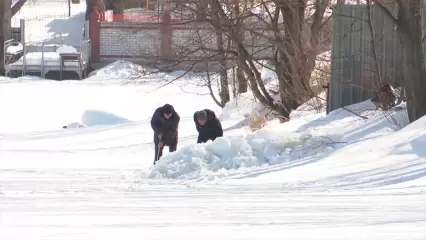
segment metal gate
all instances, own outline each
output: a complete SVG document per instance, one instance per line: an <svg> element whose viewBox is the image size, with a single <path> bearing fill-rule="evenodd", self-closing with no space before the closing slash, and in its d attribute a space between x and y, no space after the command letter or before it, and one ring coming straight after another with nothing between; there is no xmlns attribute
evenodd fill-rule
<svg viewBox="0 0 426 240"><path fill-rule="evenodd" d="M27 0L27 1L18 13L14 17L12 20L13 27L21 27L19 24L21 18L25 23L25 31L24 38L26 43L35 43L47 40L57 39L57 43L60 43L61 35L65 34L67 26L63 23L61 27L61 20L72 18L74 14L72 7L71 0Z"/></svg>

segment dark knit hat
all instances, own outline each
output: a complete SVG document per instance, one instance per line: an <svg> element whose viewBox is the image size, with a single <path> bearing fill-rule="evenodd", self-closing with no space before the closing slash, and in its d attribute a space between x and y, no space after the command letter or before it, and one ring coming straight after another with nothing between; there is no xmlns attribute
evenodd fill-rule
<svg viewBox="0 0 426 240"><path fill-rule="evenodd" d="M207 114L206 112L202 110L203 111L198 111L196 115L197 120L202 121L208 120L207 119Z"/></svg>
<svg viewBox="0 0 426 240"><path fill-rule="evenodd" d="M163 115L164 114L172 114L174 109L173 108L170 104L165 104L162 108Z"/></svg>

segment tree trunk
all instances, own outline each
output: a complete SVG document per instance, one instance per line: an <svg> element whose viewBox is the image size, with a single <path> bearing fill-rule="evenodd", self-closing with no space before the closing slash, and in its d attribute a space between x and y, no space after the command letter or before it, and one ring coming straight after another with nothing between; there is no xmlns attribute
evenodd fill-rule
<svg viewBox="0 0 426 240"><path fill-rule="evenodd" d="M238 36L239 39L243 40L244 38L244 31L242 25L243 24L241 16L240 5L238 0L234 1L234 10L233 8L235 19L236 17L235 26L235 31ZM245 93L247 92L248 88L247 80L243 73L243 72L240 66L238 66L236 70L237 70L238 91L238 94ZM247 2L244 3L247 4Z"/></svg>
<svg viewBox="0 0 426 240"><path fill-rule="evenodd" d="M86 6L85 19L86 21L90 20L90 16L94 8L94 4L95 6L94 1L96 0L86 0Z"/></svg>
<svg viewBox="0 0 426 240"><path fill-rule="evenodd" d="M315 62L319 49L321 33L323 25L322 21L328 1L315 2L315 11L312 17L313 21L310 28L310 37L306 40L303 35L305 24L305 18L306 4L304 0L290 1L281 0L280 10L276 12L271 25L275 35L275 39L279 42L274 59L275 70L278 77L281 101L284 109L283 116L288 118L291 111L313 97L313 93L310 84L311 75L315 67ZM280 13L284 23L279 23ZM282 36L281 32L287 33Z"/></svg>
<svg viewBox="0 0 426 240"><path fill-rule="evenodd" d="M18 13L19 11L24 5L27 1L28 0L19 0L13 7L11 10L11 17L12 17ZM9 1L7 0L3 0L7 2ZM11 2L10 4L7 5L11 6Z"/></svg>
<svg viewBox="0 0 426 240"><path fill-rule="evenodd" d="M232 67L232 98L236 98L238 96L237 93L237 80L236 71L236 67L234 67L236 66Z"/></svg>
<svg viewBox="0 0 426 240"><path fill-rule="evenodd" d="M238 84L238 94L245 93L246 93L248 89L247 78L245 77L241 67L239 65L236 69L236 73Z"/></svg>
<svg viewBox="0 0 426 240"><path fill-rule="evenodd" d="M113 10L113 14L122 14L124 13L124 9L123 0L105 0L105 4L106 10Z"/></svg>
<svg viewBox="0 0 426 240"><path fill-rule="evenodd" d="M227 72L227 63L226 50L223 37L224 37L223 33L221 30L217 30L216 33L216 38L218 53L218 61L220 68L219 72L220 78L220 94L219 92L221 103L224 107L226 103L230 101L230 97L229 84ZM219 11L220 5L216 3L217 4L212 4L212 10L213 16L217 22L221 22L220 21Z"/></svg>
<svg viewBox="0 0 426 240"><path fill-rule="evenodd" d="M4 75L5 71L4 66L4 42L10 39L11 37L11 0L1 0L0 3L0 56L0 75Z"/></svg>
<svg viewBox="0 0 426 240"><path fill-rule="evenodd" d="M404 69L403 71L406 84L406 89L408 94L407 105L409 119L411 123L422 117L426 114L426 79L422 41L421 14L420 16L421 0L404 0L400 6L400 13L397 21L398 25L398 33L403 53Z"/></svg>
<svg viewBox="0 0 426 240"><path fill-rule="evenodd" d="M306 63L303 60L305 53L302 42L302 35L304 14L305 10L303 0L299 0L299 2L290 2L284 3L277 14L281 13L284 23L284 32L288 33L281 38L278 18L277 15L272 23L276 39L279 40L282 38L282 46L277 48L277 52L275 60L275 69L278 77L281 101L284 111L280 112L282 116L289 118L291 110L298 107L306 98L306 91L303 83L305 80L303 75L311 75L304 73L303 69Z"/></svg>
<svg viewBox="0 0 426 240"><path fill-rule="evenodd" d="M224 106L230 99L229 83L227 73L227 60L226 58L224 45L223 36L221 32L217 31L216 34L218 49L220 53L219 56L219 61L220 69L219 73L220 77L220 96L221 102Z"/></svg>

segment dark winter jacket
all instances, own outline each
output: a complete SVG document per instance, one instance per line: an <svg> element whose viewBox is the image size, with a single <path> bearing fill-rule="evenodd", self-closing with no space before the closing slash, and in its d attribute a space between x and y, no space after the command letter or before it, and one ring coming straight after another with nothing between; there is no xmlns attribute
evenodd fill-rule
<svg viewBox="0 0 426 240"><path fill-rule="evenodd" d="M158 107L160 108L157 108L153 115L151 119L151 126L154 132L154 143L159 143L158 134L162 133L163 134L162 141L165 145L170 145L176 142L177 142L178 134L178 128L180 120L180 117L177 112L173 109L172 116L168 119L165 118L162 111L162 107Z"/></svg>
<svg viewBox="0 0 426 240"><path fill-rule="evenodd" d="M207 114L207 120L204 126L201 126L198 122L196 115L198 113L194 113L193 119L195 123L197 131L198 131L199 135L197 141L197 143L204 143L210 140L214 141L217 137L222 137L223 135L223 131L222 126L219 120L213 111L208 109L204 109L204 110Z"/></svg>

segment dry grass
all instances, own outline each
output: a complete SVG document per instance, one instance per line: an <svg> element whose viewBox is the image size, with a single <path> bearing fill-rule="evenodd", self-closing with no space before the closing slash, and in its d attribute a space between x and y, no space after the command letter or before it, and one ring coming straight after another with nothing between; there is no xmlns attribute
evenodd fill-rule
<svg viewBox="0 0 426 240"><path fill-rule="evenodd" d="M253 132L259 130L263 128L267 125L267 120L266 116L256 116L252 118L251 117L249 124L249 128L251 132Z"/></svg>

